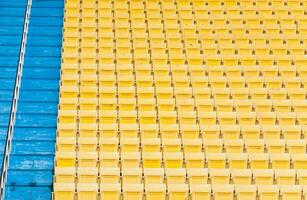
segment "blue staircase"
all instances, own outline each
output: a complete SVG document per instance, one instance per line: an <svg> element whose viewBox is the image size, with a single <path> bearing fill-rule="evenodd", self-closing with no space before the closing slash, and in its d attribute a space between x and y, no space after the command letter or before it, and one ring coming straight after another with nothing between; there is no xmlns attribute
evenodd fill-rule
<svg viewBox="0 0 307 200"><path fill-rule="evenodd" d="M51 199L53 167L55 147L58 97L59 88L62 36L63 12L64 2L61 0L33 0L32 3L30 19L21 84L16 117L9 161L7 180L5 188L5 199L12 200L46 200ZM5 74L0 73L0 116L0 154L2 155L6 137L12 92L14 88L15 76L18 60L20 44L26 4L26 0L20 0L16 1L10 0L4 5L4 1L0 1L0 63L1 71L5 70ZM10 12L15 17L9 17ZM8 27L14 24L14 28Z"/></svg>

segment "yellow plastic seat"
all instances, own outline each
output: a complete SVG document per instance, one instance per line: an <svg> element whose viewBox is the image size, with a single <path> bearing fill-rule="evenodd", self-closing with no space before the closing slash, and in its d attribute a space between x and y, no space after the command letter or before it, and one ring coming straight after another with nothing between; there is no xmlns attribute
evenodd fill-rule
<svg viewBox="0 0 307 200"><path fill-rule="evenodd" d="M161 167L162 159L162 154L159 152L144 152L142 153L143 167L146 168L159 168Z"/></svg>
<svg viewBox="0 0 307 200"><path fill-rule="evenodd" d="M307 173L305 169L298 169L297 171L296 169L297 179L298 183L301 185L306 185L307 181Z"/></svg>
<svg viewBox="0 0 307 200"><path fill-rule="evenodd" d="M164 180L164 168L145 168L143 169L144 173L144 177L145 185L156 184L162 184Z"/></svg>
<svg viewBox="0 0 307 200"><path fill-rule="evenodd" d="M182 168L183 164L183 154L179 152L167 152L163 154L163 159L165 168Z"/></svg>
<svg viewBox="0 0 307 200"><path fill-rule="evenodd" d="M284 126L289 125L295 125L296 123L296 113L290 112L283 112L281 113L277 113L277 119L280 125Z"/></svg>
<svg viewBox="0 0 307 200"><path fill-rule="evenodd" d="M166 124L164 125L171 124L176 124L177 118L177 116L175 112L173 111L161 111L160 113L159 111L159 115L158 117L160 124Z"/></svg>
<svg viewBox="0 0 307 200"><path fill-rule="evenodd" d="M253 107L252 101L248 100L238 100L234 101L234 106L237 112L241 113L242 112L251 112Z"/></svg>
<svg viewBox="0 0 307 200"><path fill-rule="evenodd" d="M194 110L194 100L192 99L176 99L176 105L178 112L178 113L187 112L193 112Z"/></svg>
<svg viewBox="0 0 307 200"><path fill-rule="evenodd" d="M256 200L257 194L257 189L255 185L235 185L235 193L237 197L238 200L248 200L246 199L252 200Z"/></svg>
<svg viewBox="0 0 307 200"><path fill-rule="evenodd" d="M286 144L284 140L267 139L266 141L265 139L265 143L268 153L284 153L286 148Z"/></svg>
<svg viewBox="0 0 307 200"><path fill-rule="evenodd" d="M201 139L184 139L182 140L183 148L185 153L194 153L201 152L202 148L202 143Z"/></svg>
<svg viewBox="0 0 307 200"><path fill-rule="evenodd" d="M99 87L99 101L103 100L101 99L110 98L115 99L116 97L116 87L112 86L103 86Z"/></svg>
<svg viewBox="0 0 307 200"><path fill-rule="evenodd" d="M126 138L120 141L120 147L122 152L138 152L139 150L139 138Z"/></svg>
<svg viewBox="0 0 307 200"><path fill-rule="evenodd" d="M121 86L123 87L118 87L118 98L134 98L135 96L135 87L125 87Z"/></svg>
<svg viewBox="0 0 307 200"><path fill-rule="evenodd" d="M256 125L242 125L241 128L241 134L243 139L259 139L260 137L260 126Z"/></svg>
<svg viewBox="0 0 307 200"><path fill-rule="evenodd" d="M221 134L223 139L228 140L235 140L239 139L240 135L240 128L239 126L227 124L228 125L222 125L221 128ZM236 119L232 119L230 116L230 120L234 120ZM228 119L227 117L226 119Z"/></svg>
<svg viewBox="0 0 307 200"><path fill-rule="evenodd" d="M226 165L226 155L222 153L210 153L206 154L206 160L208 167L208 168L219 169L224 169Z"/></svg>
<svg viewBox="0 0 307 200"><path fill-rule="evenodd" d="M157 99L157 107L159 111L174 111L175 109L175 99Z"/></svg>
<svg viewBox="0 0 307 200"><path fill-rule="evenodd" d="M79 152L86 152L97 151L97 146L98 142L97 138L93 137L95 138L89 137L79 137L78 140L78 148Z"/></svg>
<svg viewBox="0 0 307 200"><path fill-rule="evenodd" d="M185 153L185 156L186 168L203 168L204 166L205 161L204 158L204 154L201 152L194 153L194 152L192 153Z"/></svg>
<svg viewBox="0 0 307 200"><path fill-rule="evenodd" d="M76 150L76 138L72 137L57 137L56 146L56 150L60 152L72 152Z"/></svg>
<svg viewBox="0 0 307 200"><path fill-rule="evenodd" d="M216 100L214 101L216 109L219 112L232 112L233 110L233 101L231 100Z"/></svg>
<svg viewBox="0 0 307 200"><path fill-rule="evenodd" d="M99 163L101 168L115 168L119 167L119 156L118 152L106 152L108 153L103 152L101 153L99 153Z"/></svg>
<svg viewBox="0 0 307 200"><path fill-rule="evenodd" d="M160 151L161 141L160 139L156 138L142 138L141 143L142 151L143 153L148 152L158 152Z"/></svg>
<svg viewBox="0 0 307 200"><path fill-rule="evenodd" d="M157 124L141 124L140 127L140 134L142 137L143 138L157 138L158 136L158 129Z"/></svg>
<svg viewBox="0 0 307 200"><path fill-rule="evenodd" d="M122 184L126 185L127 184L140 184L142 179L142 169L140 168L124 168L121 170L122 178Z"/></svg>
<svg viewBox="0 0 307 200"><path fill-rule="evenodd" d="M219 122L221 125L235 125L236 123L236 113L234 112L218 112L218 116Z"/></svg>
<svg viewBox="0 0 307 200"><path fill-rule="evenodd" d="M174 95L173 90L173 88L171 87L159 87L161 88L157 88L156 93L157 99L172 99Z"/></svg>
<svg viewBox="0 0 307 200"><path fill-rule="evenodd" d="M258 88L263 88L264 81L262 77L246 77L246 82L247 86L251 89Z"/></svg>
<svg viewBox="0 0 307 200"><path fill-rule="evenodd" d="M223 149L223 141L220 139L208 139L204 138L203 141L203 146L206 153L222 153Z"/></svg>
<svg viewBox="0 0 307 200"><path fill-rule="evenodd" d="M269 95L272 100L286 100L287 96L287 90L285 89L273 89L269 90Z"/></svg>
<svg viewBox="0 0 307 200"><path fill-rule="evenodd" d="M296 171L291 169L275 169L274 171L276 183L279 185L295 185L296 179Z"/></svg>
<svg viewBox="0 0 307 200"><path fill-rule="evenodd" d="M269 166L269 155L261 153L251 153L253 154L249 154L249 161L251 169L267 169Z"/></svg>
<svg viewBox="0 0 307 200"><path fill-rule="evenodd" d="M229 153L228 155L227 153L227 158L230 170L231 169L246 169L248 164L248 156L245 154Z"/></svg>
<svg viewBox="0 0 307 200"><path fill-rule="evenodd" d="M76 152L58 152L57 150L55 157L55 166L58 167L74 167L76 163Z"/></svg>
<svg viewBox="0 0 307 200"><path fill-rule="evenodd" d="M111 99L104 99L103 101L99 101L99 110L104 111L109 111L116 110L117 106L117 100L115 99L109 98ZM87 99L84 99L85 103L87 103Z"/></svg>
<svg viewBox="0 0 307 200"><path fill-rule="evenodd" d="M120 169L118 168L100 168L100 173L99 171L100 177L99 176L100 180L100 183L103 184L115 184L120 183Z"/></svg>
<svg viewBox="0 0 307 200"><path fill-rule="evenodd" d="M53 192L54 199L58 200L62 199L73 200L75 195L75 184L71 183L70 184L64 183L55 183L54 186L54 194Z"/></svg>
<svg viewBox="0 0 307 200"><path fill-rule="evenodd" d="M289 89L296 89L294 88L298 89L300 88L302 83L301 84L301 79L298 77L284 77L283 80L283 82L286 88Z"/></svg>
<svg viewBox="0 0 307 200"><path fill-rule="evenodd" d="M125 184L122 186L123 194L123 199L126 200L142 200L143 198L143 184Z"/></svg>
<svg viewBox="0 0 307 200"><path fill-rule="evenodd" d="M256 122L256 114L254 112L250 112L246 113L247 112L238 112L237 116L239 124L242 125L254 125Z"/></svg>
<svg viewBox="0 0 307 200"><path fill-rule="evenodd" d="M265 88L250 88L249 92L252 99L255 100L266 100L268 96L268 90Z"/></svg>
<svg viewBox="0 0 307 200"><path fill-rule="evenodd" d="M190 185L195 184L207 184L208 182L208 169L202 168L187 168L187 177Z"/></svg>
<svg viewBox="0 0 307 200"><path fill-rule="evenodd" d="M276 112L283 112L281 113L287 112L291 112L292 102L288 100L282 100L284 101L277 100L279 101L274 100L276 101L273 101L273 106Z"/></svg>
<svg viewBox="0 0 307 200"><path fill-rule="evenodd" d="M197 109L198 112L212 112L214 109L214 104L213 100L197 99L195 101L195 105Z"/></svg>
<svg viewBox="0 0 307 200"><path fill-rule="evenodd" d="M291 157L293 165L293 168L296 169L306 169L307 165L307 155L305 154L292 154Z"/></svg>
<svg viewBox="0 0 307 200"><path fill-rule="evenodd" d="M193 95L195 99L199 99L200 100L202 99L207 100L211 98L211 89L209 88L193 88Z"/></svg>
<svg viewBox="0 0 307 200"><path fill-rule="evenodd" d="M68 184L75 183L76 173L76 172L75 168L69 167L55 167L54 178L54 180L55 184L62 183Z"/></svg>
<svg viewBox="0 0 307 200"><path fill-rule="evenodd" d="M113 110L109 110L111 111L100 111L99 114L99 123L104 124L115 124L117 121L117 112Z"/></svg>
<svg viewBox="0 0 307 200"><path fill-rule="evenodd" d="M192 76L191 74L191 84L193 88L199 88L204 87L202 88L208 87L208 83L209 83L208 77L202 76L197 76L197 74L202 72L202 70L200 70L200 72L195 69L192 69L195 71L189 72L193 74ZM194 74L195 72L195 76Z"/></svg>
<svg viewBox="0 0 307 200"><path fill-rule="evenodd" d="M193 200L210 200L211 196L211 187L210 185L198 184L190 184L190 188L191 198Z"/></svg>
<svg viewBox="0 0 307 200"><path fill-rule="evenodd" d="M298 185L290 185L292 186L288 185L288 186L281 185L280 188L280 194L282 198L282 200L300 199L302 198L301 191L302 193L302 187Z"/></svg>
<svg viewBox="0 0 307 200"><path fill-rule="evenodd" d="M200 125L215 125L216 123L216 112L200 112L199 114L198 112L198 116Z"/></svg>
<svg viewBox="0 0 307 200"><path fill-rule="evenodd" d="M226 88L227 80L226 78L222 77L213 77L215 76L209 78L209 82L211 86L211 88Z"/></svg>
<svg viewBox="0 0 307 200"><path fill-rule="evenodd" d="M297 112L302 113L306 111L307 107L307 101L305 100L295 100L291 101L293 102L293 107L296 113Z"/></svg>
<svg viewBox="0 0 307 200"><path fill-rule="evenodd" d="M215 200L219 200L226 199L233 200L234 198L234 194L233 196L234 190L234 189L233 185L213 185L212 188L212 192Z"/></svg>
<svg viewBox="0 0 307 200"><path fill-rule="evenodd" d="M121 185L119 184L114 184L110 183L104 184L104 183L100 185L100 199L103 200L118 200L120 199L121 191Z"/></svg>
<svg viewBox="0 0 307 200"><path fill-rule="evenodd" d="M192 99L192 89L191 87L181 88L175 87L174 95L176 99L181 100L187 100Z"/></svg>
<svg viewBox="0 0 307 200"><path fill-rule="evenodd" d="M257 187L258 194L259 196L259 200L278 200L279 198L279 187L275 185L260 185L258 186Z"/></svg>
<svg viewBox="0 0 307 200"><path fill-rule="evenodd" d="M175 184L184 184L186 179L186 170L185 168L171 169L166 168L165 171L166 181L168 185Z"/></svg>
<svg viewBox="0 0 307 200"><path fill-rule="evenodd" d="M302 140L287 140L287 147L290 154L296 154L294 153L301 154L305 153L306 141Z"/></svg>
<svg viewBox="0 0 307 200"><path fill-rule="evenodd" d="M200 129L203 140L212 139L219 139L220 137L220 127L217 125L208 125L204 124L200 126Z"/></svg>
<svg viewBox="0 0 307 200"><path fill-rule="evenodd" d="M100 126L100 132L99 134L100 138L112 138L117 137L118 133L118 128L117 124L104 124Z"/></svg>
<svg viewBox="0 0 307 200"><path fill-rule="evenodd" d="M272 112L261 112L256 114L258 114L258 116L257 117L260 125L275 125L276 121L276 113Z"/></svg>
<svg viewBox="0 0 307 200"><path fill-rule="evenodd" d="M273 185L274 177L274 171L270 169L263 170L263 169L261 170L253 170L253 177L256 185Z"/></svg>
<svg viewBox="0 0 307 200"><path fill-rule="evenodd" d="M224 146L226 153L243 153L244 145L244 141L242 140L224 140Z"/></svg>
<svg viewBox="0 0 307 200"><path fill-rule="evenodd" d="M234 184L242 186L243 185L250 185L252 182L252 171L249 169L232 169L231 172L231 177Z"/></svg>
<svg viewBox="0 0 307 200"><path fill-rule="evenodd" d="M255 139L245 139L245 146L247 153L264 153L264 146L265 148L264 142L263 140Z"/></svg>
<svg viewBox="0 0 307 200"><path fill-rule="evenodd" d="M298 120L300 125L307 125L307 113L303 112L305 113L297 113L297 120Z"/></svg>
<svg viewBox="0 0 307 200"><path fill-rule="evenodd" d="M78 199L87 200L92 200L97 199L98 195L98 184L94 183L91 184L87 183L78 183L77 188L77 195Z"/></svg>
<svg viewBox="0 0 307 200"><path fill-rule="evenodd" d="M98 181L98 168L94 167L78 167L78 169L77 174L78 174L77 178L77 182L80 183L97 183Z"/></svg>
<svg viewBox="0 0 307 200"><path fill-rule="evenodd" d="M166 198L166 185L164 184L146 184L145 187L145 195L146 199L150 200L154 200L158 199L165 200Z"/></svg>
<svg viewBox="0 0 307 200"><path fill-rule="evenodd" d="M139 152L121 152L121 167L124 168L136 168L140 167L141 163L141 156Z"/></svg>
<svg viewBox="0 0 307 200"><path fill-rule="evenodd" d="M78 152L77 156L78 162L78 166L81 167L97 167L98 157L98 153L96 152Z"/></svg>
<svg viewBox="0 0 307 200"><path fill-rule="evenodd" d="M213 96L215 100L226 100L230 98L231 90L228 88L218 88L216 89L212 89L212 96Z"/></svg>
<svg viewBox="0 0 307 200"><path fill-rule="evenodd" d="M272 110L272 101L268 100L254 100L253 103L256 111L259 112L271 112Z"/></svg>
<svg viewBox="0 0 307 200"><path fill-rule="evenodd" d="M161 137L162 139L167 138L178 138L179 136L179 126L175 124L161 124L160 122L160 131Z"/></svg>
<svg viewBox="0 0 307 200"><path fill-rule="evenodd" d="M169 184L167 187L168 192L169 200L184 200L188 198L188 185L184 184Z"/></svg>
<svg viewBox="0 0 307 200"><path fill-rule="evenodd" d="M209 175L210 173L211 184L215 185L222 184L229 184L230 180L230 171L227 169L210 169Z"/></svg>

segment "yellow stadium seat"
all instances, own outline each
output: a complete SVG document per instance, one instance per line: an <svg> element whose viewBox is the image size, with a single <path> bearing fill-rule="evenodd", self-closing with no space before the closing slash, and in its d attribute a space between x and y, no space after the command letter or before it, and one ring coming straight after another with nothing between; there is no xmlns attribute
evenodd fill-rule
<svg viewBox="0 0 307 200"><path fill-rule="evenodd" d="M267 139L266 141L265 139L265 143L268 153L284 153L286 148L286 144L284 140Z"/></svg>
<svg viewBox="0 0 307 200"><path fill-rule="evenodd" d="M234 184L239 185L250 185L252 181L252 173L250 169L232 169L231 172L231 177Z"/></svg>
<svg viewBox="0 0 307 200"><path fill-rule="evenodd" d="M291 157L293 165L293 168L296 169L306 169L307 165L307 155L305 154L292 154Z"/></svg>
<svg viewBox="0 0 307 200"><path fill-rule="evenodd" d="M196 124L196 112L192 111L193 112L178 112L178 116L179 124L182 125L192 125Z"/></svg>
<svg viewBox="0 0 307 200"><path fill-rule="evenodd" d="M103 86L99 87L99 97L101 101L101 99L110 98L115 99L116 95L116 88L113 86Z"/></svg>
<svg viewBox="0 0 307 200"><path fill-rule="evenodd" d="M145 185L150 184L148 185L153 184L162 184L164 180L164 169L162 168L145 168L143 169L144 171L144 177Z"/></svg>
<svg viewBox="0 0 307 200"><path fill-rule="evenodd" d="M97 151L97 150L98 145L97 147L98 142L97 138L95 138L89 137L91 138L83 137L79 137L78 140L78 148L79 152L86 152Z"/></svg>
<svg viewBox="0 0 307 200"><path fill-rule="evenodd" d="M127 184L140 184L142 179L142 169L140 168L122 168L121 172L122 176L122 184L126 185Z"/></svg>
<svg viewBox="0 0 307 200"><path fill-rule="evenodd" d="M78 183L77 188L77 193L78 199L87 200L92 200L97 199L98 195L98 184L94 183L91 184L87 183Z"/></svg>
<svg viewBox="0 0 307 200"><path fill-rule="evenodd" d="M96 124L79 124L79 136L82 137L96 137L97 135L98 125Z"/></svg>
<svg viewBox="0 0 307 200"><path fill-rule="evenodd" d="M141 163L141 156L139 152L121 152L121 167L124 168L136 168L140 167Z"/></svg>
<svg viewBox="0 0 307 200"><path fill-rule="evenodd" d="M297 199L301 199L302 197L301 193L302 189L301 186L297 185L290 185L292 186L288 185L288 186L281 185L280 188L280 194L283 200Z"/></svg>
<svg viewBox="0 0 307 200"><path fill-rule="evenodd" d="M193 95L195 99L206 99L206 100L211 98L211 89L209 88L193 88Z"/></svg>
<svg viewBox="0 0 307 200"><path fill-rule="evenodd" d="M161 166L162 158L162 154L159 152L144 152L142 153L143 167L146 168L160 168Z"/></svg>
<svg viewBox="0 0 307 200"><path fill-rule="evenodd" d="M142 138L141 144L142 150L142 152L158 152L160 151L161 141L160 139L156 138Z"/></svg>
<svg viewBox="0 0 307 200"><path fill-rule="evenodd" d="M157 106L159 111L174 111L175 109L175 99L157 99Z"/></svg>
<svg viewBox="0 0 307 200"><path fill-rule="evenodd" d="M200 153L185 153L185 156L186 168L203 168L204 166L205 161L204 160L204 155L201 151Z"/></svg>
<svg viewBox="0 0 307 200"><path fill-rule="evenodd" d="M204 76L197 76L197 74L203 72L196 71L196 69L192 69L195 70L191 72L191 71L190 69L190 73L192 73L191 78L191 84L193 88L199 88L203 87L204 88L208 87L208 83L209 83L208 77ZM195 72L195 76L194 74Z"/></svg>
<svg viewBox="0 0 307 200"><path fill-rule="evenodd" d="M176 99L176 105L178 112L190 112L194 111L194 100L192 99Z"/></svg>
<svg viewBox="0 0 307 200"><path fill-rule="evenodd" d="M297 179L298 183L301 185L306 185L307 181L307 173L305 169L298 169L297 171L296 169Z"/></svg>
<svg viewBox="0 0 307 200"><path fill-rule="evenodd" d="M261 170L253 170L253 174L254 180L256 185L273 185L274 177L274 171L270 169L263 170L263 169Z"/></svg>
<svg viewBox="0 0 307 200"><path fill-rule="evenodd" d="M73 200L75 195L75 184L71 183L70 184L64 183L55 183L54 186L54 199L58 200L62 199Z"/></svg>
<svg viewBox="0 0 307 200"><path fill-rule="evenodd" d="M157 87L156 93L157 99L169 99L173 98L174 94L173 92L173 88L171 87L159 87L158 89Z"/></svg>
<svg viewBox="0 0 307 200"><path fill-rule="evenodd" d="M191 87L181 88L175 87L174 94L175 98L179 100L187 100L192 99L192 89Z"/></svg>
<svg viewBox="0 0 307 200"><path fill-rule="evenodd" d="M276 183L279 185L295 185L296 179L296 171L291 169L275 169L274 171Z"/></svg>
<svg viewBox="0 0 307 200"><path fill-rule="evenodd" d="M76 138L70 137L57 137L56 146L57 151L66 152L72 152L76 150Z"/></svg>
<svg viewBox="0 0 307 200"><path fill-rule="evenodd" d="M168 192L169 200L184 200L188 198L188 185L184 184L169 184L167 187Z"/></svg>
<svg viewBox="0 0 307 200"><path fill-rule="evenodd" d="M235 194L237 195L237 199L240 200L250 199L251 200L256 200L257 194L257 190L256 186L252 185L235 185Z"/></svg>
<svg viewBox="0 0 307 200"><path fill-rule="evenodd" d="M161 111L160 113L159 111L159 116L158 116L160 124L176 124L177 118L177 116L175 112L173 111Z"/></svg>
<svg viewBox="0 0 307 200"><path fill-rule="evenodd" d="M58 184L59 183L64 183L68 184L71 183L75 183L76 172L75 168L69 167L55 167L54 178L55 178L54 182Z"/></svg>
<svg viewBox="0 0 307 200"><path fill-rule="evenodd" d="M100 177L100 183L103 184L113 184L120 183L120 169L118 168L100 168L100 173L99 171Z"/></svg>
<svg viewBox="0 0 307 200"><path fill-rule="evenodd" d="M230 171L227 169L211 169L209 173L210 174L211 184L216 185L220 184L224 184L226 185L230 183Z"/></svg>
<svg viewBox="0 0 307 200"><path fill-rule="evenodd" d="M125 138L120 141L120 147L122 152L138 152L139 150L139 145L140 143L139 138Z"/></svg>
<svg viewBox="0 0 307 200"><path fill-rule="evenodd" d="M253 154L249 154L249 158L250 168L253 169L268 169L269 165L269 155L262 153L251 153Z"/></svg>
<svg viewBox="0 0 307 200"><path fill-rule="evenodd" d="M223 150L223 141L219 139L208 139L204 138L203 140L203 144L205 152L208 153L221 153Z"/></svg>
<svg viewBox="0 0 307 200"><path fill-rule="evenodd" d="M253 108L253 106L252 101L248 100L237 100L235 101L234 102L234 106L237 112L251 112Z"/></svg>
<svg viewBox="0 0 307 200"><path fill-rule="evenodd" d="M215 125L216 123L216 113L214 112L202 112L198 113L198 116L200 125Z"/></svg>
<svg viewBox="0 0 307 200"><path fill-rule="evenodd" d="M183 154L180 152L166 152L165 154L164 152L163 159L165 168L181 168L183 165Z"/></svg>
<svg viewBox="0 0 307 200"><path fill-rule="evenodd" d="M190 188L191 198L193 200L210 200L211 196L211 187L210 185L198 184L190 184Z"/></svg>
<svg viewBox="0 0 307 200"><path fill-rule="evenodd" d="M259 185L258 187L257 185L257 190L259 195L259 199L262 200L268 200L266 199L274 200L278 200L279 198L279 187L275 185Z"/></svg>
<svg viewBox="0 0 307 200"><path fill-rule="evenodd" d="M118 152L106 152L108 153L102 152L104 153L99 153L99 159L100 167L103 168L115 168L119 167L119 156Z"/></svg>
<svg viewBox="0 0 307 200"><path fill-rule="evenodd" d="M216 109L219 112L232 112L233 110L233 101L231 100L216 100L214 101Z"/></svg>
<svg viewBox="0 0 307 200"><path fill-rule="evenodd" d="M102 124L104 125L100 126L100 138L112 138L117 137L118 132L118 128L117 124Z"/></svg>
<svg viewBox="0 0 307 200"><path fill-rule="evenodd" d="M226 153L243 153L244 145L244 144L243 140L224 140L224 146Z"/></svg>
<svg viewBox="0 0 307 200"><path fill-rule="evenodd" d="M160 122L160 132L162 140L164 138L178 138L179 134L179 126L175 124L161 124Z"/></svg>
<svg viewBox="0 0 307 200"><path fill-rule="evenodd" d="M266 100L268 96L268 90L265 88L250 88L249 92L252 99L255 100Z"/></svg>
<svg viewBox="0 0 307 200"><path fill-rule="evenodd" d="M98 181L98 168L94 167L78 167L77 175L78 173L77 179L78 183L97 183Z"/></svg>
<svg viewBox="0 0 307 200"><path fill-rule="evenodd" d="M206 154L206 161L209 169L210 168L224 169L226 165L226 155L222 153L210 153Z"/></svg>
<svg viewBox="0 0 307 200"><path fill-rule="evenodd" d="M257 117L260 125L275 125L276 121L276 113L272 112L260 112Z"/></svg>
<svg viewBox="0 0 307 200"><path fill-rule="evenodd" d="M201 139L184 139L182 140L183 148L185 153L194 153L201 152L202 150L202 143Z"/></svg>
<svg viewBox="0 0 307 200"><path fill-rule="evenodd" d="M185 168L171 169L166 168L165 171L166 180L168 185L175 184L184 184L186 179L186 170Z"/></svg>
<svg viewBox="0 0 307 200"><path fill-rule="evenodd" d="M257 140L253 139L246 139L245 141L245 145L247 153L264 153L264 146L265 148L264 142L263 140L255 139Z"/></svg>
<svg viewBox="0 0 307 200"><path fill-rule="evenodd" d="M244 140L245 139L259 139L260 137L260 127L257 125L242 125L241 128L241 134Z"/></svg>
<svg viewBox="0 0 307 200"><path fill-rule="evenodd" d="M158 199L165 200L166 198L166 185L164 184L146 184L145 187L145 195L146 199L150 200L154 200Z"/></svg>
<svg viewBox="0 0 307 200"><path fill-rule="evenodd" d="M81 167L97 167L98 155L98 153L96 152L78 152L77 156L78 162L78 166Z"/></svg>
<svg viewBox="0 0 307 200"><path fill-rule="evenodd" d="M202 168L187 168L187 176L190 185L195 184L207 184L208 182L208 169Z"/></svg>
<svg viewBox="0 0 307 200"><path fill-rule="evenodd" d="M213 185L212 188L213 195L215 200L219 200L226 199L233 200L234 198L234 194L233 196L234 190L234 189L233 185Z"/></svg>
<svg viewBox="0 0 307 200"><path fill-rule="evenodd" d="M248 156L245 154L229 153L231 154L227 154L227 158L230 170L231 169L243 169L247 168L248 162Z"/></svg>
<svg viewBox="0 0 307 200"><path fill-rule="evenodd" d="M284 126L291 125L295 125L296 123L296 113L290 112L284 112L280 113L277 113L277 119L280 125Z"/></svg>
<svg viewBox="0 0 307 200"><path fill-rule="evenodd" d="M293 103L293 107L296 113L297 112L305 112L307 108L307 101L305 100L294 100L292 101Z"/></svg>
<svg viewBox="0 0 307 200"><path fill-rule="evenodd" d="M271 89L270 91L269 89L269 94L271 99L274 100L286 100L287 96L287 90L285 89Z"/></svg>
<svg viewBox="0 0 307 200"><path fill-rule="evenodd" d="M301 154L305 153L306 141L302 140L294 140L290 139L292 140L287 140L287 147L290 154L292 154L296 153Z"/></svg>
<svg viewBox="0 0 307 200"><path fill-rule="evenodd" d="M106 184L101 184L100 187L100 199L103 200L119 200L120 198L121 190L121 186L120 184L116 184L108 183Z"/></svg>
<svg viewBox="0 0 307 200"><path fill-rule="evenodd" d="M125 184L122 186L123 194L123 199L126 200L142 200L143 198L143 184Z"/></svg>
<svg viewBox="0 0 307 200"><path fill-rule="evenodd" d="M197 99L196 98L195 103L196 107L198 112L212 112L214 109L214 104L213 100Z"/></svg>
<svg viewBox="0 0 307 200"><path fill-rule="evenodd" d="M59 152L57 151L55 156L55 160L56 164L55 162L56 167L74 167L76 163L76 152Z"/></svg>
<svg viewBox="0 0 307 200"><path fill-rule="evenodd" d="M256 122L256 114L253 112L247 112L249 113L243 112L238 112L237 115L238 121L240 125L254 125Z"/></svg>

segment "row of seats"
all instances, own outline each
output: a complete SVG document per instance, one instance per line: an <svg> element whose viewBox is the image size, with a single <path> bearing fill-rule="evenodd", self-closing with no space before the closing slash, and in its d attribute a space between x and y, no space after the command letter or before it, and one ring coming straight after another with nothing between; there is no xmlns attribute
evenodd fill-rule
<svg viewBox="0 0 307 200"><path fill-rule="evenodd" d="M252 169L239 170L237 169L211 169L181 168L174 169L170 168L165 169L163 168L121 168L100 168L99 172L97 168L78 167L77 169L73 168L59 168L55 168L55 183L89 183L114 184L120 183L127 184L138 184L142 183L149 184L161 184L166 183L170 185L173 184L182 184L189 183L190 185L195 184L222 184L271 185L297 185L306 185L307 176L306 171L302 170L282 169Z"/></svg>
<svg viewBox="0 0 307 200"><path fill-rule="evenodd" d="M80 183L75 186L75 184L59 184L55 184L54 199L75 199L75 195L79 199L93 200L98 198L101 199L113 199L111 200L128 199L141 200L145 198L148 200L154 200L158 199L165 200L165 199L172 200L183 200L187 199L198 200L220 200L225 199L232 200L236 199L241 200L247 199L252 200L265 200L269 199L276 200L280 199L284 200L299 199L303 197L306 199L307 193L306 187L294 186L279 186L261 185L257 186L251 185L227 185L219 184L215 185L199 184L194 184L190 185L184 184L172 184L168 185L162 184L145 184L145 188L142 184L125 184L121 186L120 184L102 184L99 189L99 184L88 184Z"/></svg>
<svg viewBox="0 0 307 200"><path fill-rule="evenodd" d="M251 153L247 154L233 153L228 154L222 153L188 153L184 154L181 152L168 152L164 153L156 152L142 152L142 156L140 152L121 152L120 154L117 152L104 152L100 153L93 151L89 152L57 152L55 166L60 167L72 167L76 166L81 167L95 167L99 165L101 168L116 167L120 167L137 168L141 166L145 168L159 168L163 166L166 168L180 168L184 167L189 168L204 168L205 166L209 168L217 168L222 169L226 168L235 169L282 169L306 169L307 163L307 158L306 154L300 154L296 153L292 154L282 153L273 153L269 154L259 153Z"/></svg>
<svg viewBox="0 0 307 200"><path fill-rule="evenodd" d="M131 138L120 137L120 139L116 137L112 138L79 137L78 138L68 137L58 137L57 144L57 150L63 152L72 151L87 152L93 151L106 152L115 152L119 151L124 152L136 152L140 151L144 153L157 152L161 151L166 153L171 152L179 152L183 151L185 153L201 152L210 153L220 153L224 152L231 153L285 153L295 154L298 153L302 154L306 152L306 146L307 142L299 139L295 140L258 139L234 140L228 140L216 139L209 140L205 138L203 140L199 139L186 139L184 136L183 139L157 138L144 138L140 139L131 137Z"/></svg>
<svg viewBox="0 0 307 200"><path fill-rule="evenodd" d="M298 113L306 111L307 103L305 100L265 100L256 100L252 101L248 100L219 100L217 99L214 101L210 99L206 100L197 100L191 99L187 100L175 99L159 99L151 98L154 96L153 91L146 91L145 89L149 90L154 88L149 88L140 88L141 91L137 92L137 98L132 100L128 98L110 98L103 101L93 98L82 98L83 94L81 93L79 100L76 98L72 99L66 98L62 98L59 105L62 110L98 110L105 111L117 109L121 111L130 110L132 111L137 109L139 112L146 111L153 111L157 109L159 111L173 111L177 109L180 112L191 112L195 110L207 112L211 111L226 112L231 112L235 110L238 112L270 112L275 111L276 113L283 112L291 112L293 111Z"/></svg>

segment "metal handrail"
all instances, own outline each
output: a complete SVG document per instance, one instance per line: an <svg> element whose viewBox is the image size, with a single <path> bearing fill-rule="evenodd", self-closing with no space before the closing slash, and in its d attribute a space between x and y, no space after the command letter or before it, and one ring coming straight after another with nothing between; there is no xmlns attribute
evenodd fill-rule
<svg viewBox="0 0 307 200"><path fill-rule="evenodd" d="M11 104L10 115L8 127L4 152L3 162L1 174L0 187L0 200L4 200L5 187L7 174L9 162L9 157L11 149L11 146L13 135L15 121L17 109L17 104L19 96L19 91L21 83L22 72L24 63L25 49L27 40L28 28L30 16L31 8L32 4L32 0L27 0L27 6L25 12L23 31L20 49L19 54L19 58L18 63L15 80L14 87L14 91Z"/></svg>

